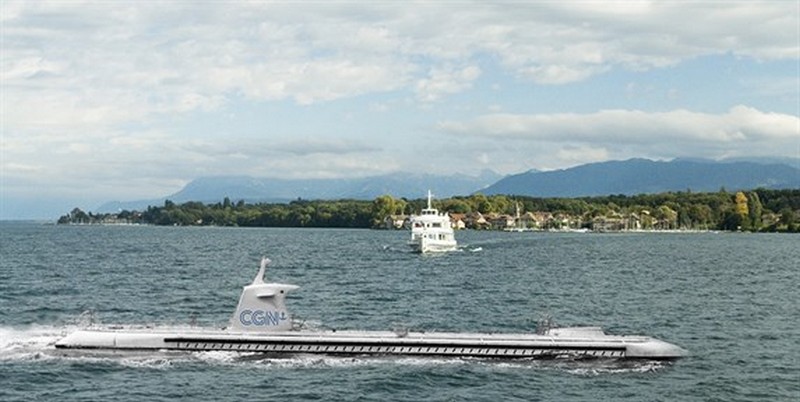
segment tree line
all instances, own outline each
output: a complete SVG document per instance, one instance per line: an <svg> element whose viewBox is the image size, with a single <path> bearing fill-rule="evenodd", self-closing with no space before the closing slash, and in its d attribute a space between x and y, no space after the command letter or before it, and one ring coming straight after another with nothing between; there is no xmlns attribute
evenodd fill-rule
<svg viewBox="0 0 800 402"><path fill-rule="evenodd" d="M571 198L548 198L478 194L435 200L435 207L441 211L456 214L482 213L515 215L517 205L524 211L553 213L574 218L588 225L593 219L646 213L648 218L664 222L672 229L704 229L734 231L800 232L800 189L777 190L759 189L748 191L728 192L723 189L717 192L695 193L691 191L633 195L617 195ZM344 228L380 228L385 218L392 215L412 215L426 206L427 199L412 200L384 195L372 200L297 200L286 203L248 203L244 201L233 202L227 197L221 202L208 204L197 202L175 203L168 200L161 206L149 206L145 211L123 211L113 214L98 214L86 213L77 208L58 219L59 224L119 223L187 226L292 227Z"/></svg>

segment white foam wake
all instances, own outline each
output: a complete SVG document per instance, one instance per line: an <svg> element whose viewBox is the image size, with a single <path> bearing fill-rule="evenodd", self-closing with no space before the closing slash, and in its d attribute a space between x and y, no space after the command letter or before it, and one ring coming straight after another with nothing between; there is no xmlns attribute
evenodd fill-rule
<svg viewBox="0 0 800 402"><path fill-rule="evenodd" d="M36 359L48 356L48 352L54 350L54 346L55 342L76 328L60 327L47 327L35 325L24 327L0 327L0 361Z"/></svg>

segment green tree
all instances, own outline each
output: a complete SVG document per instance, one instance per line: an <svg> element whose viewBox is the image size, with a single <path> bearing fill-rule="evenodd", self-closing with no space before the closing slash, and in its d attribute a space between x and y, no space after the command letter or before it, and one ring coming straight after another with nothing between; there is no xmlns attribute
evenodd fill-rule
<svg viewBox="0 0 800 402"><path fill-rule="evenodd" d="M494 206L485 195L479 193L471 197L474 206L472 209L484 214L488 213L495 212Z"/></svg>
<svg viewBox="0 0 800 402"><path fill-rule="evenodd" d="M380 227L383 223L384 219L389 216L394 214L398 207L398 204L392 196L388 195L383 195L378 197L372 202L371 225L374 228Z"/></svg>
<svg viewBox="0 0 800 402"><path fill-rule="evenodd" d="M69 217L71 223L75 223L86 224L91 223L91 217L79 208L74 208L70 213Z"/></svg>
<svg viewBox="0 0 800 402"><path fill-rule="evenodd" d="M688 215L691 222L698 227L706 229L709 227L712 217L712 212L711 208L707 205L703 204L692 204L688 209Z"/></svg>
<svg viewBox="0 0 800 402"><path fill-rule="evenodd" d="M793 224L795 220L795 213L790 207L785 207L779 211L780 218L778 222L788 227Z"/></svg>
<svg viewBox="0 0 800 402"><path fill-rule="evenodd" d="M748 202L747 201L748 209L748 213L750 221L750 226L752 230L756 231L760 230L762 226L762 222L763 206L761 202L757 192L750 192L747 194Z"/></svg>
<svg viewBox="0 0 800 402"><path fill-rule="evenodd" d="M728 210L725 214L723 218L718 227L720 230L735 231L741 230L744 219L743 215L732 210Z"/></svg>
<svg viewBox="0 0 800 402"><path fill-rule="evenodd" d="M662 229L673 229L677 226L677 222L678 214L673 209L666 205L660 205L654 212L654 218L658 220L662 225Z"/></svg>
<svg viewBox="0 0 800 402"><path fill-rule="evenodd" d="M443 210L448 212L457 213L461 213L463 214L471 212L470 204L462 199L451 199L443 202Z"/></svg>

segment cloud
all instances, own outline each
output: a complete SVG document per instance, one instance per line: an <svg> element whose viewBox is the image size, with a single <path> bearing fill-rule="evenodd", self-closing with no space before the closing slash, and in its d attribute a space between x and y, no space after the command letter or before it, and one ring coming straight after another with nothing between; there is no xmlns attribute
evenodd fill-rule
<svg viewBox="0 0 800 402"><path fill-rule="evenodd" d="M307 138L284 140L274 140L258 138L227 138L220 139L193 140L177 145L185 151L195 153L210 158L215 158L229 156L242 156L255 158L268 157L280 157L293 158L299 156L347 156L351 157L361 154L380 153L381 148L355 140L339 139Z"/></svg>
<svg viewBox="0 0 800 402"><path fill-rule="evenodd" d="M782 114L763 112L753 108L739 105L722 114L710 114L679 110L656 113L651 113L635 110L606 110L588 114L565 113L544 115L496 114L483 115L467 122L445 121L438 124L439 130L461 138L480 139L493 142L513 141L516 147L520 143L549 144L562 152L574 154L570 149L592 150L593 159L604 157L646 156L661 157L697 156L716 157L743 155L769 155L796 156L797 147L800 142L800 117Z"/></svg>
<svg viewBox="0 0 800 402"><path fill-rule="evenodd" d="M731 54L763 60L797 59L798 8L790 2L733 2L723 7L707 2L607 2L459 3L459 8L443 3L352 5L346 3L316 4L305 8L286 3L234 2L184 3L30 2L4 1L2 85L10 104L2 116L13 125L43 123L79 125L88 122L111 125L124 121L134 121L154 115L218 109L238 93L259 100L292 100L303 105L402 89L413 91L420 102L429 102L469 89L482 71L471 63L484 55L497 59L509 72L542 84L563 84L583 80L616 68L640 70L665 67L704 55ZM45 97L40 116L25 111Z"/></svg>
<svg viewBox="0 0 800 402"><path fill-rule="evenodd" d="M460 92L471 87L471 83L479 77L481 73L480 68L475 66L468 66L461 69L445 68L434 68L429 74L427 78L419 80L416 84L415 91L419 100L426 102L431 102L439 100L446 95Z"/></svg>
<svg viewBox="0 0 800 402"><path fill-rule="evenodd" d="M595 148L587 146L563 146L556 152L555 159L563 166L577 165L594 162L605 161L609 159L609 153L607 149L603 148Z"/></svg>
<svg viewBox="0 0 800 402"><path fill-rule="evenodd" d="M126 131L96 132L87 131L73 132L61 131L61 135L56 137L45 134L31 135L5 135L0 149L5 157L0 162L0 169L3 173L3 196L29 196L36 192L65 197L78 197L88 194L106 194L106 198L123 199L151 198L174 192L191 179L203 176L232 175L249 175L259 177L305 178L365 176L390 172L398 168L398 163L381 152L381 148L355 140L339 139L305 138L290 140L272 140L268 138L180 138L162 130Z"/></svg>
<svg viewBox="0 0 800 402"><path fill-rule="evenodd" d="M382 148L353 140L337 139L329 140L313 138L308 138L277 143L269 148L272 153L289 153L295 155L333 154L338 155L354 155L366 153L373 153L380 152Z"/></svg>

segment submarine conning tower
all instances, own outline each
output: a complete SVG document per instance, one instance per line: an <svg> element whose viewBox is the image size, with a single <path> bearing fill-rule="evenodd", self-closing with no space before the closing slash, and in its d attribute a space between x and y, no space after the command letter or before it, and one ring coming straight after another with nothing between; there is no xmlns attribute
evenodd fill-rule
<svg viewBox="0 0 800 402"><path fill-rule="evenodd" d="M273 283L265 283L264 278L267 265L271 262L268 258L262 258L260 268L252 283L244 287L237 307L230 321L229 328L235 331L259 332L270 331L284 331L292 329L292 318L285 305L285 297L288 292L300 288L296 285Z"/></svg>

